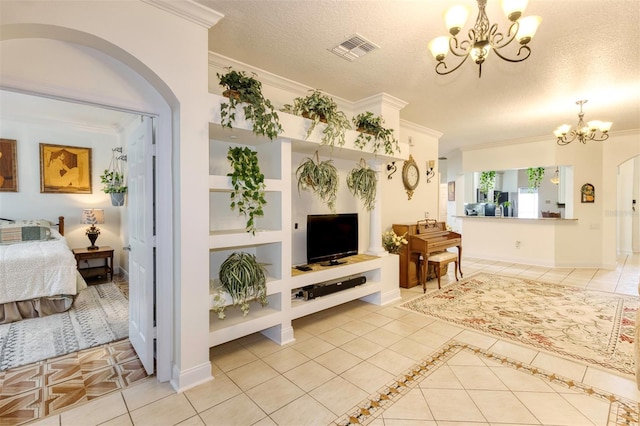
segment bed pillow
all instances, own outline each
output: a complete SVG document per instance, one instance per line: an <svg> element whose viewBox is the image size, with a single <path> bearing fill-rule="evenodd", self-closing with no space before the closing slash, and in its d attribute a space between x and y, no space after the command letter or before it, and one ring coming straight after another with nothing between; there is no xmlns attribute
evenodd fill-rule
<svg viewBox="0 0 640 426"><path fill-rule="evenodd" d="M9 223L0 223L0 244L9 244L30 241L41 241L48 240L51 236L51 222L44 220L20 220Z"/></svg>

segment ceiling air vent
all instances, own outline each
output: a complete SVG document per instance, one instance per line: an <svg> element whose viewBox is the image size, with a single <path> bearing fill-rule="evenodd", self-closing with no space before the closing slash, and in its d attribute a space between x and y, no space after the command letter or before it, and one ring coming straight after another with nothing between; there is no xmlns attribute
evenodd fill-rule
<svg viewBox="0 0 640 426"><path fill-rule="evenodd" d="M338 45L330 49L332 52L346 60L351 61L361 57L374 50L380 48L357 33Z"/></svg>

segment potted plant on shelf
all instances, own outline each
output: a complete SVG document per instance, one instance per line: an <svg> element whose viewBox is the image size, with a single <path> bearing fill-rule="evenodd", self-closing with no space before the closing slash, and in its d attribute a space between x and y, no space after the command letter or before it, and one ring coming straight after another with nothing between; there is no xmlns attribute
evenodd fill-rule
<svg viewBox="0 0 640 426"><path fill-rule="evenodd" d="M333 99L319 90L314 89L305 97L299 97L294 99L293 105L288 104L284 105L282 111L310 119L312 122L307 132L306 136L307 140L319 122L326 123L321 142L324 145L334 146L337 142L338 147L345 145L345 132L351 127L345 113L337 109L337 105Z"/></svg>
<svg viewBox="0 0 640 426"><path fill-rule="evenodd" d="M362 150L368 143L372 142L372 150L375 155L383 146L384 152L389 155L393 155L395 151L399 151L398 141L394 138L392 129L383 128L384 119L380 116L376 116L371 112L367 111L353 117L353 122L358 132L360 132L355 141L355 145Z"/></svg>
<svg viewBox="0 0 640 426"><path fill-rule="evenodd" d="M243 316L247 315L250 308L248 303L256 299L264 308L268 303L267 299L266 278L266 271L262 264L257 262L255 255L244 252L234 252L220 265L219 276L223 288L231 297L234 306L239 306L242 312ZM224 305L218 304L215 309L221 319L225 317L224 310Z"/></svg>
<svg viewBox="0 0 640 426"><path fill-rule="evenodd" d="M327 160L320 162L318 154L316 150L315 158L307 157L296 170L296 175L298 182L298 191L310 189L324 201L332 211L334 211L337 192L339 182L337 169L333 164L332 160Z"/></svg>
<svg viewBox="0 0 640 426"><path fill-rule="evenodd" d="M527 169L528 181L529 188L533 190L539 188L541 182L544 176L545 171L543 167L532 167Z"/></svg>
<svg viewBox="0 0 640 426"><path fill-rule="evenodd" d="M105 185L102 190L106 193L110 194L111 200L113 206L124 206L124 198L128 188L125 184L124 175L119 171L111 169L105 169L104 173L100 176L101 182Z"/></svg>
<svg viewBox="0 0 640 426"><path fill-rule="evenodd" d="M512 204L510 201L506 201L502 203L503 211L503 217L513 216L512 215L510 209L510 208Z"/></svg>
<svg viewBox="0 0 640 426"><path fill-rule="evenodd" d="M230 195L232 210L237 207L240 213L247 217L246 231L255 235L256 229L254 217L264 215L263 207L266 203L264 177L259 168L257 152L253 151L247 147L230 147L228 151L227 158L231 165L233 171L226 175L231 177L231 183L233 190Z"/></svg>
<svg viewBox="0 0 640 426"><path fill-rule="evenodd" d="M222 126L231 128L232 124L235 119L235 113L238 103L243 103L243 109L246 119L251 120L253 124L253 132L257 135L263 135L272 140L276 138L283 130L279 121L278 115L270 101L263 96L261 82L256 79L254 73L251 77L243 71L237 71L227 67L228 71L226 74L217 74L221 86L226 88L222 95L229 98L229 102L221 103L221 122Z"/></svg>
<svg viewBox="0 0 640 426"><path fill-rule="evenodd" d="M369 211L373 209L376 197L377 189L377 177L375 171L368 166L364 159L361 159L357 167L351 170L347 177L347 185L353 195L359 197L364 203L365 208Z"/></svg>

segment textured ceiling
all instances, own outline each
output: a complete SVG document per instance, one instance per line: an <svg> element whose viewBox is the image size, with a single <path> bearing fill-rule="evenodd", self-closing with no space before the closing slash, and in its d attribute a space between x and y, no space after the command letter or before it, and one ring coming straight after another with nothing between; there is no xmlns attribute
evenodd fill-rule
<svg viewBox="0 0 640 426"><path fill-rule="evenodd" d="M356 0L344 1L316 0L197 0L226 16L209 31L209 47L212 51L270 72L353 101L384 92L408 102L400 117L443 133L440 145L441 156L466 145L548 136L553 143L552 131L561 123L576 125L578 109L575 100L586 99L585 118L614 122L612 132L640 128L640 0L531 0L524 15L540 15L543 20L531 44L532 54L528 60L515 64L502 61L494 54L487 59L480 80L477 66L469 61L450 76L437 76L434 70L435 61L426 47L429 40L447 33L441 16L451 4L466 4L471 11L464 33L473 23L478 13L475 0ZM381 48L351 63L327 50L357 32ZM497 0L488 0L487 11L490 21L505 31L507 22Z"/></svg>

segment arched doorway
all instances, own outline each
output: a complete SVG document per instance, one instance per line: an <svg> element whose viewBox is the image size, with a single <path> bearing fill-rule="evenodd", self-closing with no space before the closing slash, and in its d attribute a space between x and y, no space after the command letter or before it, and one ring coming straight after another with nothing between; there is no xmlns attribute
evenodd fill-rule
<svg viewBox="0 0 640 426"><path fill-rule="evenodd" d="M124 50L90 34L56 26L26 24L2 26L1 37L4 64L1 84L3 88L130 112L157 116L157 156L155 186L171 189L171 169L173 138L172 124L177 102L175 97L164 83L150 69ZM156 194L154 204L148 208L149 220L156 219L156 250L155 295L157 310L163 313L157 316L157 377L161 382L171 379L173 309L172 290L173 263L172 232L172 191L160 191ZM14 66L26 70L12 73ZM57 58L65 58L64 64ZM153 292L147 296L154 298Z"/></svg>

